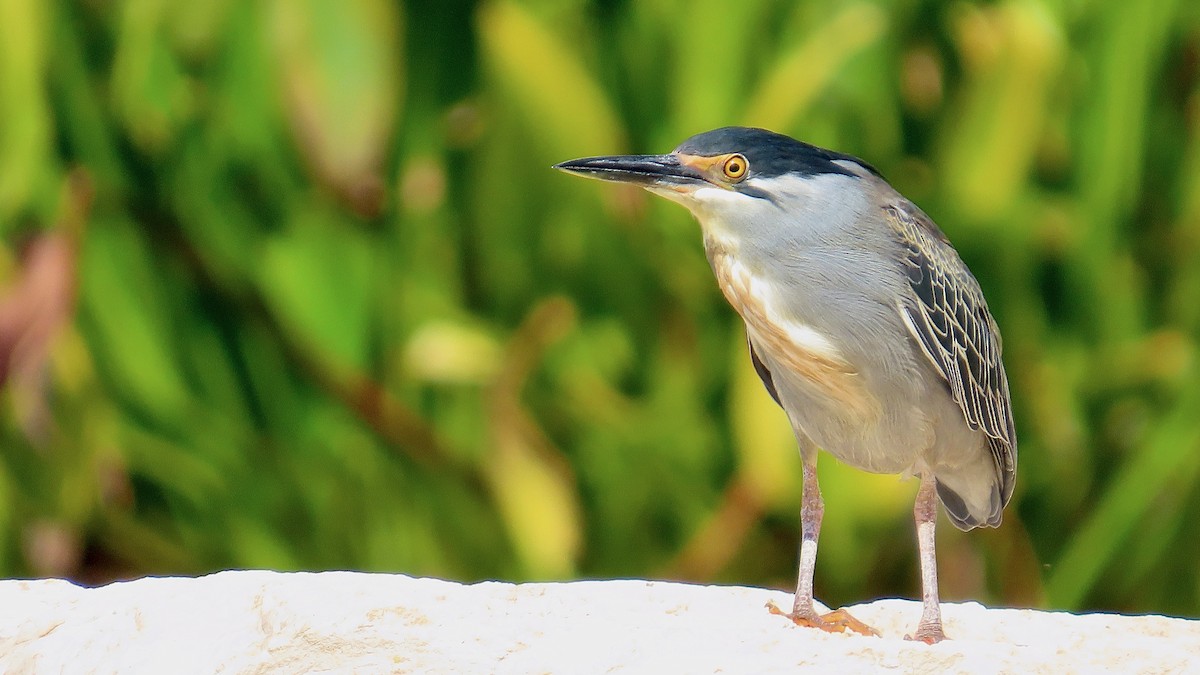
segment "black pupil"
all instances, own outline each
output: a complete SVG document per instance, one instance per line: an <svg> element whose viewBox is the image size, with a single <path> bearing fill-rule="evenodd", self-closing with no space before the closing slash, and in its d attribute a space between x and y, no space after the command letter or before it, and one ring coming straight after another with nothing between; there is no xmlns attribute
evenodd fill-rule
<svg viewBox="0 0 1200 675"><path fill-rule="evenodd" d="M738 161L734 160L729 165L729 172L732 174L737 174L741 172L741 165Z"/></svg>

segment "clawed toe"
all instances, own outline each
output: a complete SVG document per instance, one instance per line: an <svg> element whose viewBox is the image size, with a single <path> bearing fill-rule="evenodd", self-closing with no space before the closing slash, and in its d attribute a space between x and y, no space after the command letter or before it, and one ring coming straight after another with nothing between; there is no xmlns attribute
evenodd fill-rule
<svg viewBox="0 0 1200 675"><path fill-rule="evenodd" d="M819 616L815 612L810 615L784 611L772 601L768 601L767 608L772 614L788 617L795 625L814 628L833 633L844 633L848 630L861 635L880 637L881 635L877 630L850 615L845 609L839 609Z"/></svg>

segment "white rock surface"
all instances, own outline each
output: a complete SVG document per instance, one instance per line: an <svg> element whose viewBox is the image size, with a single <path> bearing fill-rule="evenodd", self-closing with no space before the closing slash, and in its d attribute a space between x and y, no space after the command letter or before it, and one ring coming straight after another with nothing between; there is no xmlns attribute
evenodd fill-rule
<svg viewBox="0 0 1200 675"><path fill-rule="evenodd" d="M1025 610L987 609L974 603L944 605L946 633L953 639L934 646L904 641L921 612L915 601L883 600L851 608L854 615L881 630L883 638L831 634L797 627L763 609L769 598L786 607L791 600L787 593L740 587L706 587L664 582L603 581L545 584L482 583L471 585L402 576L340 572L314 574L241 571L196 578L150 578L88 590L60 580L0 582L0 673L22 673L649 673L890 672L1034 673L1109 672L1183 673L1200 671L1200 622L1154 616L1076 615Z"/></svg>

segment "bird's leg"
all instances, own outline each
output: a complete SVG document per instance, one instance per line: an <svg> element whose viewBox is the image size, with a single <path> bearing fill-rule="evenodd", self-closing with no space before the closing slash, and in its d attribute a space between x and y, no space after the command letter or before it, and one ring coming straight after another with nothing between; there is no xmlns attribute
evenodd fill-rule
<svg viewBox="0 0 1200 675"><path fill-rule="evenodd" d="M923 611L917 632L905 638L933 644L946 639L942 626L937 579L937 564L935 552L935 528L937 512L936 480L928 470L922 473L920 486L914 506L914 519L916 524L922 581Z"/></svg>
<svg viewBox="0 0 1200 675"><path fill-rule="evenodd" d="M787 616L798 625L818 628L830 632L843 632L850 630L863 635L879 635L878 631L856 619L842 608L821 616L815 611L813 587L818 539L825 505L820 494L816 466L816 453L803 453L803 489L801 513L801 539L797 587L791 613L785 613L771 602L767 608L773 613Z"/></svg>
<svg viewBox="0 0 1200 675"><path fill-rule="evenodd" d="M814 598L813 586L815 570L816 555L820 530L824 512L824 503L820 492L815 459L803 462L803 489L801 511L801 538L797 587L791 616L816 619L817 615L813 604Z"/></svg>

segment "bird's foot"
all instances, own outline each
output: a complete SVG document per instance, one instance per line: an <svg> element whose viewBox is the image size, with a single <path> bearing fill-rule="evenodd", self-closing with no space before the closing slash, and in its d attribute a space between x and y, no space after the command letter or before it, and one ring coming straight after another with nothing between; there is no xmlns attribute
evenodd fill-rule
<svg viewBox="0 0 1200 675"><path fill-rule="evenodd" d="M929 645L936 644L947 639L940 622L932 623L921 622L916 633L909 635L904 635L906 640L923 642Z"/></svg>
<svg viewBox="0 0 1200 675"><path fill-rule="evenodd" d="M788 618L798 626L817 628L827 632L842 633L849 631L862 635L880 637L881 635L877 630L850 615L845 609L839 609L820 616L814 612L808 613L786 612L780 608L772 601L768 601L766 607L770 613Z"/></svg>

